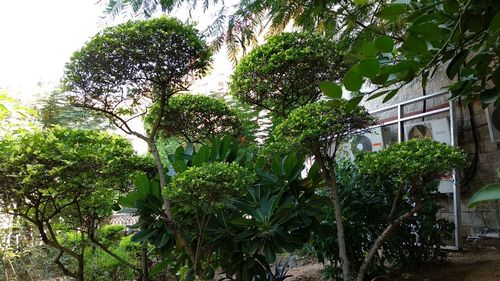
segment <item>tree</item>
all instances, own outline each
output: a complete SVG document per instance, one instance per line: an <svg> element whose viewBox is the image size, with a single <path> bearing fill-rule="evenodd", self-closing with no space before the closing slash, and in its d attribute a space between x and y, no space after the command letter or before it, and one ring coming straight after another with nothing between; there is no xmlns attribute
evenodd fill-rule
<svg viewBox="0 0 500 281"><path fill-rule="evenodd" d="M359 269L356 277L356 281L362 281L377 251L397 227L402 222L415 214L422 206L420 198L424 192L434 192L436 187L434 183L448 171L465 163L465 157L461 150L429 140L415 140L391 146L382 152L364 155L363 161L358 162L361 174L379 177L379 181L385 181L386 185L395 195L391 210L388 216L389 224L374 242ZM339 254L341 264L343 280L349 280L353 278L352 270L346 249L349 239L345 234L343 213L335 169L337 165L335 158L340 144L352 136L365 132L370 125L374 124L374 120L365 109L350 102L339 99L306 105L294 110L282 124L278 125L274 133L279 138L306 148L315 160L315 164L331 191L336 225ZM411 210L399 210L401 200L411 201Z"/></svg>
<svg viewBox="0 0 500 281"><path fill-rule="evenodd" d="M360 157L357 162L361 174L365 175L369 178L379 180L394 197L390 210L387 216L387 225L371 246L358 270L355 281L363 281L370 265L378 250L402 223L415 215L424 205L422 199L437 191L438 181L444 176L450 173L452 169L457 168L466 163L466 156L462 150L430 139L414 139L401 143L395 144L377 153L365 154ZM401 208L403 202L411 207Z"/></svg>
<svg viewBox="0 0 500 281"><path fill-rule="evenodd" d="M203 75L209 66L210 62L211 52L192 26L183 24L175 19L162 17L157 19L129 22L105 29L94 37L80 50L74 53L66 68L64 83L66 90L73 92L72 101L76 106L100 112L109 118L118 128L143 140L147 143L155 160L162 190L166 185L166 174L155 143L168 99L176 93L186 90L193 78ZM144 115L154 102L158 103L158 117L154 122L147 135L137 131L128 124L130 120ZM194 261L194 251L179 230L170 210L170 204L167 199L163 201L165 217L177 238L186 249L190 258Z"/></svg>
<svg viewBox="0 0 500 281"><path fill-rule="evenodd" d="M265 109L271 111L273 115L283 118L287 117L291 110L307 103L314 102L320 97L321 93L317 85L320 81L341 79L349 65L349 59L345 58L342 50L332 41L311 33L295 33L284 33L271 37L263 44L253 50L240 61L231 77L231 93L240 100L256 106L261 109Z"/></svg>
<svg viewBox="0 0 500 281"><path fill-rule="evenodd" d="M284 122L277 126L274 132L275 138L290 142L299 147L305 147L314 158L321 171L322 177L326 182L331 191L335 214L335 218L337 225L337 236L343 276L344 280L350 280L350 266L346 250L346 239L344 235L344 230L342 212L340 205L340 201L335 172L335 158L339 145L353 135L362 133L366 128L374 123L374 119L368 113L364 108L358 106L350 107L347 101L339 99L337 106L330 106L327 101L322 101L315 103L307 104L291 112L290 116Z"/></svg>
<svg viewBox="0 0 500 281"><path fill-rule="evenodd" d="M88 239L98 246L100 242L94 239L95 231L102 221L111 214L113 205L119 194L129 189L131 175L138 170L144 170L143 161L136 157L131 145L124 139L96 131L56 128L49 130L23 134L15 138L10 137L0 140L0 200L3 212L23 218L33 224L38 231L44 244L57 250L58 254L54 261L66 276L84 280L84 263L85 239ZM81 236L80 243L76 249L62 244L57 229L78 231ZM62 256L68 256L77 263L77 268L70 268L61 261Z"/></svg>
<svg viewBox="0 0 500 281"><path fill-rule="evenodd" d="M161 195L159 191L157 181L141 175L136 182L136 190L119 199L120 205L130 207L135 206L140 217L135 227L140 227L140 231L131 238L135 241L149 241L162 255L163 260L155 268L173 267L177 271L180 265L188 264L190 268L187 276L197 276L204 280L213 278L215 269L220 268L229 279L238 281L258 279L274 280L269 264L275 262L277 253L299 249L308 239L312 228L318 224L318 209L329 202L317 195L311 187L318 183L317 173L306 179L302 178L301 173L304 168L303 159L290 155L284 158L278 157L274 159L272 171L264 171L237 141L227 136L209 145L203 145L195 149L191 144L185 147L181 146L170 157L172 165L169 169L170 187ZM160 202L163 195L172 201L172 211L196 252L196 264L186 259L185 252L178 249L178 245L164 220L159 219L163 216Z"/></svg>
<svg viewBox="0 0 500 281"><path fill-rule="evenodd" d="M236 137L242 137L242 125L237 115L223 100L207 96L187 94L183 94L172 97L169 101L164 111L162 120L159 126L159 135L163 138L175 138L187 143L211 143L216 139L228 135ZM151 128L158 117L159 105L155 104L146 116L144 120L146 127Z"/></svg>

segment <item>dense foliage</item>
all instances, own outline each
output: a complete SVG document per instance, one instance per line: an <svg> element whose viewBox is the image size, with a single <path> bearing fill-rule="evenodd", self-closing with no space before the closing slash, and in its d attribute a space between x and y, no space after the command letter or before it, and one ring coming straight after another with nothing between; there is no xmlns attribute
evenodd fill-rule
<svg viewBox="0 0 500 281"><path fill-rule="evenodd" d="M120 193L128 191L130 184L130 177L136 171L147 167L142 160L136 157L131 145L124 139L107 134L89 130L75 130L56 127L50 130L23 134L16 138L7 138L0 140L0 198L3 212L20 217L33 224L46 245L55 249L60 253L55 260L65 275L83 280L83 254L77 250L62 246L55 234L55 228L74 230L80 229L83 236L85 232L91 239L99 224L111 214L114 202ZM64 254L76 260L79 268L67 268L59 261Z"/></svg>
<svg viewBox="0 0 500 281"><path fill-rule="evenodd" d="M98 224L85 224L88 239L144 280L161 272L176 272L182 280L211 279L219 268L228 280L283 280L286 276L274 274L270 266L280 253L297 250L310 242L318 257L329 260L334 277L359 281L384 269L386 260L403 267L402 257L411 251L416 261L426 261L440 255L438 249L444 239L438 232L447 232L447 225L435 221L437 209L431 197L441 176L465 162L460 150L428 140L415 140L393 146L381 152L359 156L351 168L343 171L336 159L336 151L342 142L355 135L364 133L376 122L359 103L365 94L359 90L366 79L383 87L399 85L411 81L423 68L408 60L409 55L418 63L426 61L424 48L403 32L417 32L396 21L411 8L419 7L420 3L401 4L359 1L355 4L338 1L325 3L312 10L301 8L302 2L272 7L270 1L257 1L256 5L242 4L250 7L248 16L260 9L263 14L270 9L273 27L293 19L310 30L353 30L353 38L361 31L371 29L362 23L369 17L356 18L352 11L374 11L373 27L388 21L395 23L394 28L373 28L373 42L360 43L362 60L346 72L347 63L337 45L313 33L286 33L276 36L244 58L233 76L232 93L241 100L273 113L276 127L271 135L275 145L283 144L285 154L256 159L259 148L242 147L234 136L214 137L229 132L216 129L228 125L212 116L229 113L215 100L185 95L177 98L173 94L186 89L192 77L203 74L208 66L210 52L192 27L168 18L130 22L104 30L77 52L67 66L65 88L74 92L73 102L80 106L104 113L121 129L146 141L156 161L157 175L141 174L135 177L135 189L117 200L122 207L131 208L139 216L131 243L141 243L141 269L117 247L115 255L103 244L114 234L97 234ZM49 230L49 237L41 237L78 261L77 277L81 280L86 245L84 232L70 234L68 241L78 244L80 252L76 253L65 245L52 243L55 238ZM158 134L204 143L196 146L191 143L179 147L168 156L168 169L164 169L156 144ZM334 16L327 18L337 20L338 11L347 12L335 24L315 18L309 21L296 14L275 15L284 11L297 11L322 17L334 10ZM149 113L147 136L134 130L126 122ZM92 206L115 196L104 191L101 196L83 197L81 206ZM342 78L344 89L356 92L350 101L342 100L342 88L335 83ZM77 217L64 205L65 225L78 221ZM304 160L306 155L315 161L308 171L304 172ZM425 47L431 53L441 46L430 40ZM434 21L425 8L419 22ZM397 88L375 94L392 96L397 93ZM50 217L37 225L39 229L50 226ZM381 250L382 245L393 247L400 243L406 245L397 249ZM75 175L70 183L87 184ZM111 164L105 167L93 166L94 170L109 171ZM329 99L318 102L321 90ZM27 171L39 169L38 165L26 166ZM53 190L48 190L43 196L53 196ZM24 216L32 220L30 208ZM60 184L60 176L50 180ZM469 9L469 2L458 11ZM215 136L206 137L205 129ZM46 204L42 211L54 208ZM455 74L453 66L448 74ZM153 6L160 3L147 1Z"/></svg>
<svg viewBox="0 0 500 281"><path fill-rule="evenodd" d="M187 87L191 79L204 73L210 62L211 53L207 48L205 42L199 38L195 29L191 26L183 24L175 19L163 17L146 21L132 21L105 29L96 35L81 49L73 54L71 61L67 64L64 81L66 90L74 92L74 103L85 108L90 108L116 114L133 113L135 108L139 108L144 105L144 99L158 100L161 96L168 96Z"/></svg>
<svg viewBox="0 0 500 281"><path fill-rule="evenodd" d="M284 33L268 38L265 43L254 49L238 63L231 79L231 92L237 98L250 104L255 105L261 109L267 109L277 116L286 117L294 108L317 100L320 96L321 92L317 86L320 81L327 80L337 80L341 78L349 66L349 59L345 57L342 51L334 42L311 33L298 33Z"/></svg>
<svg viewBox="0 0 500 281"><path fill-rule="evenodd" d="M282 159L276 157L273 172L266 172L257 167L243 148L238 148L237 143L227 137L209 146L203 146L196 150L180 148L171 157L171 188L165 194L172 204L172 210L193 246L196 264L189 262L191 274L208 277L212 276L214 270L220 267L228 277L244 280L274 275L268 265L276 260L276 254L300 248L309 236L310 228L317 219L318 214L313 206L325 204L311 187L314 181L302 179L300 175L303 168L303 160L292 156ZM156 203L159 199L153 179L148 181L143 178L135 182L138 189L120 200L122 206L136 206L141 217L137 226L142 230L131 238L136 241L146 240L153 244L175 271L185 263L186 256L182 252L174 254L180 250L158 216L162 214L161 206Z"/></svg>
<svg viewBox="0 0 500 281"><path fill-rule="evenodd" d="M370 176L360 173L356 164L359 160L355 163L347 162L340 162L336 171L342 203L343 215L346 219L346 235L349 239L347 251L353 272L360 267L367 252L376 239L378 234L382 233L388 222L388 217L391 207L387 202L394 202L396 194L383 182L387 171L382 170L376 175ZM368 276L375 276L384 274L396 267L404 271L416 270L429 263L442 261L447 253L440 248L450 239L453 230L452 223L436 217L441 207L435 202L439 194L434 192L426 192L421 198L423 207L412 217L400 224L375 257L367 273ZM325 207L324 211L326 220L324 220L309 242L308 251L326 264L325 277L341 280L341 273L337 267L339 260L336 237L329 234L336 232L333 210ZM404 210L412 207L413 202L403 199L398 207ZM433 185L434 190L437 185Z"/></svg>
<svg viewBox="0 0 500 281"><path fill-rule="evenodd" d="M237 137L241 136L242 130L241 122L236 113L223 100L207 96L187 94L181 94L170 98L167 105L164 110L163 116L159 125L159 135L163 138L175 138L187 143L211 143L216 139L227 135L231 135ZM147 127L152 128L158 118L159 104L155 103L146 116L144 120Z"/></svg>
<svg viewBox="0 0 500 281"><path fill-rule="evenodd" d="M332 155L332 148L351 137L352 134L359 134L366 130L366 128L374 123L374 118L362 107L358 106L352 107L346 100L338 100L337 105L333 106L328 101L321 101L314 103L307 104L293 111L288 118L282 123L278 125L274 132L274 138L287 142L305 146L309 149L311 153L320 153L328 157L335 157L334 152Z"/></svg>

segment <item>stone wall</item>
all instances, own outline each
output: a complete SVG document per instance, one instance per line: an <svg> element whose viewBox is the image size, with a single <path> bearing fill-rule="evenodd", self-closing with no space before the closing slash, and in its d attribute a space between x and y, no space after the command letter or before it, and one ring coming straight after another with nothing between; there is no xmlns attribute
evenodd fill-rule
<svg viewBox="0 0 500 281"><path fill-rule="evenodd" d="M461 178L466 181L464 185L460 185L462 200L462 229L464 235L475 237L479 235L498 237L500 230L500 202L484 204L474 209L469 209L466 204L472 194L485 184L498 181L495 170L500 167L500 144L490 142L489 134L485 112L478 101L472 105L473 114L478 142L478 153L477 169L472 177L468 180L462 178L468 173L467 169L461 171ZM456 124L458 145L464 149L472 161L476 147L472 132L469 112L467 106L456 103ZM398 94L387 103L382 103L383 97L363 103L370 111L379 108L400 103L423 95L421 81L418 80L400 90ZM427 95L444 90L452 81L448 80L443 71L427 83L426 91ZM442 216L453 221L453 203L451 195L443 194L441 202L443 206ZM419 102L404 107L405 115L417 114L423 112L424 102ZM443 97L427 100L426 105L427 111L437 108L447 103L447 98ZM380 120L389 120L397 116L397 110L392 110L378 115ZM435 116L409 121L407 123L425 121L441 118L446 118L449 114L440 114ZM398 139L393 136L398 135L394 124L391 128L393 141Z"/></svg>

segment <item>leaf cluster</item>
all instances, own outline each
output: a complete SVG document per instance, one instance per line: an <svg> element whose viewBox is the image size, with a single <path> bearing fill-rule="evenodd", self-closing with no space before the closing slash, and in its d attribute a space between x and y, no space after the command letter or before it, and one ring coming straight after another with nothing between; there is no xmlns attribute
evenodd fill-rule
<svg viewBox="0 0 500 281"><path fill-rule="evenodd" d="M340 143L354 134L363 132L366 128L374 123L373 117L369 115L365 108L358 106L353 106L348 102L341 99L337 99L334 106L330 101L321 101L305 105L291 112L290 116L284 122L277 126L274 132L275 138L308 148L312 152L321 152L325 155L329 155L333 144Z"/></svg>
<svg viewBox="0 0 500 281"><path fill-rule="evenodd" d="M443 68L448 79L453 80L447 87L452 94L452 99L463 98L467 103L479 98L484 105L498 101L500 85L499 49L500 27L500 5L494 1L465 1L449 0L445 1L431 0L429 1L399 1L383 4L375 15L382 24L400 27L377 35L372 41L360 40L362 60L347 72L342 82L345 88L351 91L360 92L372 99L384 96L384 102L395 96L401 87L413 81L417 78L421 78L422 88L425 90L428 80L438 75ZM362 91L361 86L365 81L369 81L376 87L368 91ZM401 28L401 32L395 31Z"/></svg>
<svg viewBox="0 0 500 281"><path fill-rule="evenodd" d="M210 63L211 53L203 39L201 39L193 26L184 24L174 18L161 17L155 19L147 20L131 21L111 27L105 29L90 39L83 48L73 54L70 61L66 66L64 84L65 90L75 93L73 102L82 107L95 108L115 113L120 108L125 108L123 113L130 113L131 108L141 106L143 98L155 99L161 96L169 95L186 88L192 78L204 74Z"/></svg>
<svg viewBox="0 0 500 281"><path fill-rule="evenodd" d="M317 100L321 93L317 87L318 81L329 80L337 80L342 77L349 64L342 51L337 48L334 42L314 34L293 32L294 33L284 33L268 38L266 42L253 50L243 58L236 68L231 78L231 92L237 98L248 103L270 111L277 116L286 117L294 108Z"/></svg>
<svg viewBox="0 0 500 281"><path fill-rule="evenodd" d="M128 177L140 168L135 161L139 159L135 155L132 147L125 139L96 131L68 129L55 127L49 130L24 134L16 138L7 138L0 141L0 196L4 210L25 217L29 220L48 220L58 215L66 214L66 222L71 223L72 218L77 218L77 224L82 215L98 219L110 214L113 202L109 199L116 198L118 193L128 190L130 182Z"/></svg>
<svg viewBox="0 0 500 281"><path fill-rule="evenodd" d="M184 209L194 203L196 204L201 203L218 208L224 208L228 204L230 199L240 197L245 190L252 186L256 179L254 174L235 163L216 162L214 163L207 163L198 167L192 167L176 176L170 184L169 188L166 192L165 196L176 206Z"/></svg>
<svg viewBox="0 0 500 281"><path fill-rule="evenodd" d="M163 138L175 138L187 143L211 143L216 139L228 135L239 137L242 132L242 125L236 113L223 100L207 96L187 94L182 94L171 97L164 111L159 127L159 135ZM144 120L146 127L151 128L159 117L159 104L155 103L150 109Z"/></svg>
<svg viewBox="0 0 500 281"><path fill-rule="evenodd" d="M370 154L360 154L357 164L361 174L373 177L382 176L386 180L390 181L395 188L402 186L417 187L426 187L450 172L453 168L457 168L467 163L466 156L462 150L430 139L413 139L402 143L394 144L379 152ZM437 187L434 184L431 189L426 191L432 191Z"/></svg>

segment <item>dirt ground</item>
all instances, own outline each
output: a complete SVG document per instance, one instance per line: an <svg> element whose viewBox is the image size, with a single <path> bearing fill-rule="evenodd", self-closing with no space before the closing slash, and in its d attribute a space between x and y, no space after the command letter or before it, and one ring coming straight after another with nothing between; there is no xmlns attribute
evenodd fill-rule
<svg viewBox="0 0 500 281"><path fill-rule="evenodd" d="M495 239L491 240L481 240L474 243L467 243L463 252L451 252L449 256L449 263L442 265L432 265L425 268L419 272L408 274L402 274L394 273L384 278L380 278L380 281L500 281L500 239ZM322 280L322 274L323 266L320 264L309 264L293 268L287 273L294 276L288 280L295 281L311 281Z"/></svg>

